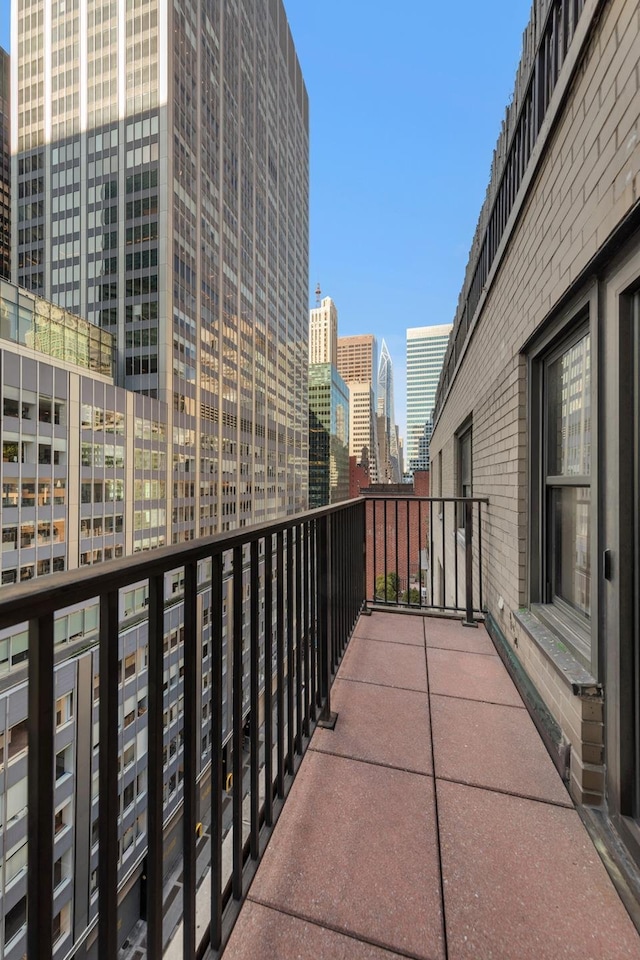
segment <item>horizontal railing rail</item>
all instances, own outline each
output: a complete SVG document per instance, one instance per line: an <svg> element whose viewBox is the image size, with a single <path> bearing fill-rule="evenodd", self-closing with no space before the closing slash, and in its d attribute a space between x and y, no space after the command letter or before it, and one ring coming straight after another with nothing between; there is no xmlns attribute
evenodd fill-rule
<svg viewBox="0 0 640 960"><path fill-rule="evenodd" d="M487 498L456 497L387 496L381 491L368 495L365 489L367 544L367 604L373 606L392 606L451 614L464 614L464 622L471 625L484 610L482 534L484 522L482 508L488 504Z"/></svg>
<svg viewBox="0 0 640 960"><path fill-rule="evenodd" d="M186 960L221 951L315 724L331 721L331 681L365 601L365 502L361 499L187 544L163 548L85 570L57 574L0 591L0 630L28 623L28 699L26 952L29 960L50 960L54 952L72 956L96 919L72 917L64 945L53 915L56 829L54 815L59 786L56 747L56 616L73 605L99 601L98 664L98 743L90 742L98 755L98 907L96 936L98 960L116 960L124 935L120 929L119 844L121 830L120 761L124 689L121 591L143 582L147 585L148 634L147 699L143 720L146 731L146 852L139 875L140 915L146 923L146 956L161 959L168 939L163 886L165 882L165 712L182 691L182 801L180 806L182 855L181 955ZM167 574L180 573L183 625L180 680L173 693L167 692L167 610L175 611L175 597L167 596ZM204 683L210 692L210 807L202 806L201 709ZM204 587L210 592L207 655L203 645L204 626L198 599ZM207 818L207 853L203 873L198 841ZM225 696L231 720L229 744L222 745ZM73 828L91 830L91 817L85 809ZM231 793L230 823L224 824L226 789ZM210 895L199 882L206 872L210 875ZM196 927L207 932L196 941Z"/></svg>

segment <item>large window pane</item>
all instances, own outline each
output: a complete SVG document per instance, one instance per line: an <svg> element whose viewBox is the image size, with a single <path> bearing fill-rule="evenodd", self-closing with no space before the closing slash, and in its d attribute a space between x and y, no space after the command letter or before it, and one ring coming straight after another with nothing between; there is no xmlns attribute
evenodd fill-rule
<svg viewBox="0 0 640 960"><path fill-rule="evenodd" d="M590 352L590 336L587 334L548 366L547 399L548 439L548 458L547 475L552 476L589 476L591 459Z"/></svg>
<svg viewBox="0 0 640 960"><path fill-rule="evenodd" d="M553 589L554 595L560 598L586 616L590 616L591 577L590 560L590 487L563 487L552 488L550 510Z"/></svg>

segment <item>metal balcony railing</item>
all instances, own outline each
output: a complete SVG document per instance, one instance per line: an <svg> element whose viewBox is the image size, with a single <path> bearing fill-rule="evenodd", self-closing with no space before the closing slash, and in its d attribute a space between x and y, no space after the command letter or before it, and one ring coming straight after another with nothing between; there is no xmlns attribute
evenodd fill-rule
<svg viewBox="0 0 640 960"><path fill-rule="evenodd" d="M183 605L183 672L179 687L184 695L181 824L182 848L182 943L179 955L188 960L222 948L315 725L330 720L330 683L365 600L365 502L359 500L275 522L110 562L99 567L61 573L0 591L0 630L28 622L28 847L26 951L29 960L77 956L95 940L98 960L116 960L125 934L118 926L123 874L120 863L119 728L125 672L120 669L123 590L144 583L146 590L141 616L148 619L148 696L141 722L146 723L147 750L146 849L139 864L140 912L146 923L146 956L162 958L167 938L163 931L164 838L163 712L173 694L166 691L166 612L178 583ZM56 785L56 672L62 660L55 643L56 615L73 604L95 603L99 598L99 719L98 912L93 920L74 915L64 944L59 919L53 916ZM211 691L210 840L207 870L211 883L203 910L196 844L202 825L201 694L205 670ZM201 607L197 604L204 577L211 596L210 650L204 668ZM232 815L228 831L223 828L224 789L231 784ZM227 744L223 744L223 704L226 696L231 720ZM233 843L230 870L222 872L225 837ZM196 941L196 911L203 936Z"/></svg>
<svg viewBox="0 0 640 960"><path fill-rule="evenodd" d="M17 661L15 680L28 685L26 934L18 929L22 919L12 912L12 950L22 935L29 960L63 960L89 955L100 960L117 960L132 921L123 904L135 886L143 947L148 958L161 958L166 950L187 960L221 952L316 723L331 724L330 688L333 677L364 603L464 614L470 624L482 610L482 499L430 498L374 495L279 521L3 588L0 594L0 630L28 630L28 663ZM62 922L60 912L60 840L69 824L59 800L74 774L72 753L59 749L70 711L57 705L59 670L90 653L92 671L77 668L77 680L94 688L74 695L88 705L86 732L77 713L75 735L89 744L75 753L74 864L91 854L84 876L88 877L97 853L97 911L89 890L74 894L71 919ZM146 826L132 853L124 854L127 752L122 745L139 724L144 736ZM128 701L136 666L124 638L143 624L149 650L136 686L137 709ZM179 920L168 922L167 875L168 847L179 847ZM92 610L93 635L69 631L61 645L59 620L78 607ZM168 814L167 782L177 755L181 779ZM90 783L97 767L97 798L79 785L81 753L90 766L82 775ZM209 749L204 752L202 710L206 691L210 701ZM169 745L167 728L179 713L180 738Z"/></svg>
<svg viewBox="0 0 640 960"><path fill-rule="evenodd" d="M485 498L388 496L380 491L368 496L365 489L367 542L366 547L367 565L366 592L368 604L405 607L411 609L453 614L464 613L464 622L471 626L484 609L483 584L484 577L482 545L483 508L488 502Z"/></svg>

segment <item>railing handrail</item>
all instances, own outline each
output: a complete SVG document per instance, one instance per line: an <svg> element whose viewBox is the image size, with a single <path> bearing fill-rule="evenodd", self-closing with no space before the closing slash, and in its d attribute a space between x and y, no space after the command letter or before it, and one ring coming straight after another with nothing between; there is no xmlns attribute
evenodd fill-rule
<svg viewBox="0 0 640 960"><path fill-rule="evenodd" d="M3 586L0 590L0 629L10 627L27 619L61 609L60 596L61 590L66 593L64 608L93 598L102 593L123 588L156 575L160 575L190 563L202 561L238 546L242 547L310 521L347 510L362 498L358 497L335 504L240 528L180 544L170 544L121 558L115 558L98 565L53 573L34 581ZM27 609L30 616L24 617Z"/></svg>
<svg viewBox="0 0 640 960"><path fill-rule="evenodd" d="M450 503L458 502L465 503L481 503L487 505L489 504L489 497L437 496L427 496L412 494L389 493L373 491L370 494L365 487L361 492L361 496L365 499L372 498L394 500L404 500L439 503L443 502Z"/></svg>

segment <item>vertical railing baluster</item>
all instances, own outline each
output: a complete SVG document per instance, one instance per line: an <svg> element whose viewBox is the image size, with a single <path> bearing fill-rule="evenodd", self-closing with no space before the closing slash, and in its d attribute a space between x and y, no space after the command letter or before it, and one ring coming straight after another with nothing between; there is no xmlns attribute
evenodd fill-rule
<svg viewBox="0 0 640 960"><path fill-rule="evenodd" d="M319 519L318 534L318 549L319 577L318 600L319 638L319 660L318 667L322 709L318 723L326 726L335 725L335 717L332 717L330 697L332 674L332 659L333 601L331 593L332 582L332 530L329 516L325 515Z"/></svg>
<svg viewBox="0 0 640 960"><path fill-rule="evenodd" d="M410 509L411 505L411 501L405 498L406 520L406 539L407 561L407 604L411 606L410 583L410 568L411 546Z"/></svg>
<svg viewBox="0 0 640 960"><path fill-rule="evenodd" d="M98 960L116 960L118 949L118 909L117 886L119 797L118 792L118 665L119 655L118 632L118 591L113 591L100 597L99 648L99 852L98 875L99 921L98 936Z"/></svg>
<svg viewBox="0 0 640 960"><path fill-rule="evenodd" d="M264 616L265 678L264 703L265 729L265 821L267 828L273 824L273 704L272 699L273 677L273 612L272 601L273 553L273 538L270 534L265 537L265 571Z"/></svg>
<svg viewBox="0 0 640 960"><path fill-rule="evenodd" d="M473 521L472 504L468 499L464 504L465 524L465 545L466 589L466 615L463 625L476 627L478 623L474 620L473 607L473 567L472 544L472 531Z"/></svg>
<svg viewBox="0 0 640 960"><path fill-rule="evenodd" d="M454 551L454 570L455 592L455 598L454 607L456 611L459 609L459 587L458 564L458 544L457 525L459 513L459 504L455 501L453 505L454 523L453 537ZM464 504L461 509L464 511Z"/></svg>
<svg viewBox="0 0 640 960"><path fill-rule="evenodd" d="M185 565L184 604L184 737L183 818L183 957L188 960L195 956L196 918L196 838L197 804L196 790L197 762L200 738L198 702L197 623L197 562L191 561Z"/></svg>
<svg viewBox="0 0 640 960"><path fill-rule="evenodd" d="M358 554L362 548L362 572L360 576L360 601L358 605L358 613L360 613L360 609L366 606L367 600L367 561L368 557L367 542L367 504L365 500L361 500L360 507L358 513L360 518L358 526L358 538L361 542L362 546L358 548Z"/></svg>
<svg viewBox="0 0 640 960"><path fill-rule="evenodd" d="M212 761L211 774L211 897L210 910L211 914L210 931L211 946L215 951L220 947L222 938L222 856L223 834L222 813L223 771L222 755L223 749L222 742L223 720L222 712L223 694L223 556L220 551L212 555L211 594L211 614L212 618L211 639L211 700L212 708L211 731L212 735L211 754Z"/></svg>
<svg viewBox="0 0 640 960"><path fill-rule="evenodd" d="M295 642L294 633L294 616L298 615L294 608L294 562L293 527L289 526L287 530L286 569L286 605L287 641L286 645L287 659L287 771L291 776L294 772L295 726L294 707Z"/></svg>
<svg viewBox="0 0 640 960"><path fill-rule="evenodd" d="M377 539L376 516L376 512L377 502L375 498L374 499L366 501L368 509L370 506L373 517L372 524L373 558L373 567L372 576L373 582L372 599L372 603L374 603L376 599L376 580L377 558Z"/></svg>
<svg viewBox="0 0 640 960"><path fill-rule="evenodd" d="M259 813L260 809L259 786L259 733L260 729L259 718L259 670L260 662L259 639L259 597L258 540L252 540L250 547L250 715L250 783L251 805L250 830L250 850L252 859L257 860L259 853ZM267 680L267 671L265 662L265 687Z"/></svg>
<svg viewBox="0 0 640 960"><path fill-rule="evenodd" d="M479 582L479 602L478 613L482 613L484 608L483 603L483 573L482 550L482 522L481 511L482 505L481 501L478 501L478 560Z"/></svg>
<svg viewBox="0 0 640 960"><path fill-rule="evenodd" d="M431 608L435 608L435 603L434 586L435 582L434 575L434 563L435 559L434 542L435 538L433 522L433 501L429 500L429 538L430 560L430 602Z"/></svg>
<svg viewBox="0 0 640 960"><path fill-rule="evenodd" d="M243 798L243 647L243 546L234 546L233 551L233 645L232 688L232 741L233 789L232 802L233 840L232 891L234 899L240 900L243 892L243 818L242 814Z"/></svg>
<svg viewBox="0 0 640 960"><path fill-rule="evenodd" d="M311 703L310 678L310 661L312 653L310 622L311 573L310 552L310 525L308 521L304 525L304 559L303 563L304 577L304 623L303 627L304 633L304 728L303 732L307 738L310 734L310 711Z"/></svg>
<svg viewBox="0 0 640 960"><path fill-rule="evenodd" d="M396 607L399 603L399 533L398 510L398 500L396 497L394 501L395 509L395 587L395 599Z"/></svg>
<svg viewBox="0 0 640 960"><path fill-rule="evenodd" d="M442 499L442 555L443 559L442 570L442 582L443 586L442 591L442 600L443 608L447 609L446 577L446 501Z"/></svg>
<svg viewBox="0 0 640 960"><path fill-rule="evenodd" d="M388 579L387 550L388 525L387 520L387 500L385 497L384 501L383 520L384 554L383 561L384 577L383 594L385 603L388 602L387 579Z"/></svg>
<svg viewBox="0 0 640 960"><path fill-rule="evenodd" d="M149 578L149 660L148 675L149 681L148 704L148 799L147 816L148 824L147 881L147 953L149 957L162 957L163 947L163 704L164 662L164 576L160 574Z"/></svg>
<svg viewBox="0 0 640 960"><path fill-rule="evenodd" d="M318 695L319 691L318 668L318 641L319 633L317 615L318 605L317 601L318 595L318 581L317 576L318 566L317 549L318 551L317 523L314 519L310 525L310 622L311 628L310 645L309 649L311 662L310 666L311 678L310 717L312 723L316 721L319 702Z"/></svg>
<svg viewBox="0 0 640 960"><path fill-rule="evenodd" d="M283 532L278 530L277 537L277 622L276 645L276 665L277 683L276 698L277 720L277 792L279 798L284 798L284 677L284 555Z"/></svg>
<svg viewBox="0 0 640 960"><path fill-rule="evenodd" d="M422 578L422 551L421 547L422 541L422 500L418 500L418 507L417 539L418 549L418 578L419 600L419 606L423 607ZM425 551L426 549L426 542L425 544Z"/></svg>
<svg viewBox="0 0 640 960"><path fill-rule="evenodd" d="M28 644L28 780L27 789L28 793L27 954L29 960L50 960L52 951L54 775L54 623L52 613L29 621Z"/></svg>
<svg viewBox="0 0 640 960"><path fill-rule="evenodd" d="M303 701L303 681L302 658L303 633L302 626L303 619L302 608L302 525L296 525L295 557L295 662L296 684L296 740L295 747L298 754L302 754Z"/></svg>

